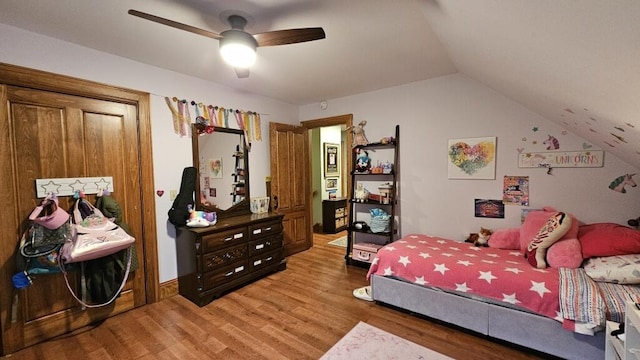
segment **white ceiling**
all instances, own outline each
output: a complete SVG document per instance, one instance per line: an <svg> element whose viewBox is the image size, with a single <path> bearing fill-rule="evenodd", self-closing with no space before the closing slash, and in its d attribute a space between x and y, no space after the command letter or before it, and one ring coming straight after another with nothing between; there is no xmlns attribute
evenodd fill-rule
<svg viewBox="0 0 640 360"><path fill-rule="evenodd" d="M562 126L640 169L640 1L634 0L242 0L58 0L1 0L0 5L0 22L145 63L210 80L231 87L300 105L346 96L459 72L477 80ZM327 39L299 44L258 48L258 59L248 79L237 79L234 70L221 61L216 40L147 21L127 14L132 8L219 33L227 29L226 16L234 12L248 17L247 32L254 33L291 28L322 26Z"/></svg>

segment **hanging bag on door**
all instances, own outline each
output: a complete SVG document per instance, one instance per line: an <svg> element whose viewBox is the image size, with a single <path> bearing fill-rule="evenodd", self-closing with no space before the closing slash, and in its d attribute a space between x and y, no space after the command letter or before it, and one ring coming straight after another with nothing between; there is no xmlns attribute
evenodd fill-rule
<svg viewBox="0 0 640 360"><path fill-rule="evenodd" d="M136 240L119 226L104 216L101 211L96 208L84 198L80 197L75 202L73 210L73 220L75 224L75 235L71 241L67 241L63 246L61 250L61 258L64 263L72 263L91 260L116 253L130 247Z"/></svg>
<svg viewBox="0 0 640 360"><path fill-rule="evenodd" d="M102 212L81 196L77 197L72 210L72 219L75 224L74 228L76 233L73 241L69 241L62 247L59 262L68 289L73 297L85 307L94 308L108 305L116 299L124 287L131 268L132 250L135 239L114 222L104 216ZM80 262L81 276L81 296L78 296L72 288L67 277L66 264L72 264ZM127 255L127 260L122 280L117 289L116 274L113 270L118 268L119 263L115 254L126 249ZM94 278L98 278L103 287L92 286L98 289L95 294L87 290L87 283L92 283ZM101 303L88 303L88 297ZM105 293L112 295L106 300ZM105 285L107 290L102 291Z"/></svg>

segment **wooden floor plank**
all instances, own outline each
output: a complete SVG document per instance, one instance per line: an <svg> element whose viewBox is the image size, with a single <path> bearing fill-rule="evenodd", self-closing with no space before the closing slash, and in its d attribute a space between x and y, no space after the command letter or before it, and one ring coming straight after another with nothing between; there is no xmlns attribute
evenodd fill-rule
<svg viewBox="0 0 640 360"><path fill-rule="evenodd" d="M529 360L548 358L542 355L530 355L524 351L448 325L414 316L398 310L353 298L352 289L367 285L366 269L346 265L344 259L345 249L327 244L345 233L332 235L314 234L314 248L287 258L287 269L254 282L227 294L203 307L199 307L181 296L175 296L154 304L147 305L110 318L99 324L20 351L2 358L8 360L54 359L69 360L92 358L109 360L130 359L143 360L230 359L316 359L326 352L356 324L362 321L449 356L455 359L476 360L504 359Z"/></svg>

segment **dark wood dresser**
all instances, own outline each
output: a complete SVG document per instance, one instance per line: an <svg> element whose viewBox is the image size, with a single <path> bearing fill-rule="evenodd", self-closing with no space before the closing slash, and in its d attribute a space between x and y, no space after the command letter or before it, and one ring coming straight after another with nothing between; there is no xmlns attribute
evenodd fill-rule
<svg viewBox="0 0 640 360"><path fill-rule="evenodd" d="M283 244L283 215L273 213L243 215L220 219L217 224L203 228L181 227L177 229L177 251L179 294L200 306L204 306L228 291L272 273L286 268Z"/></svg>

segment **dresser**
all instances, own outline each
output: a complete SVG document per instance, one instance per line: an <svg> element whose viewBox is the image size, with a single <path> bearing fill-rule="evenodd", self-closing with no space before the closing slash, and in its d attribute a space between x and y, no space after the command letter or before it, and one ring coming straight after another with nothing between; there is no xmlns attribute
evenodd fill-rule
<svg viewBox="0 0 640 360"><path fill-rule="evenodd" d="M269 274L286 268L286 261L284 257L282 215L273 213L242 215L221 219L215 225L202 228L181 227L177 229L176 248L177 252L179 293L199 306L203 306L227 292Z"/></svg>

